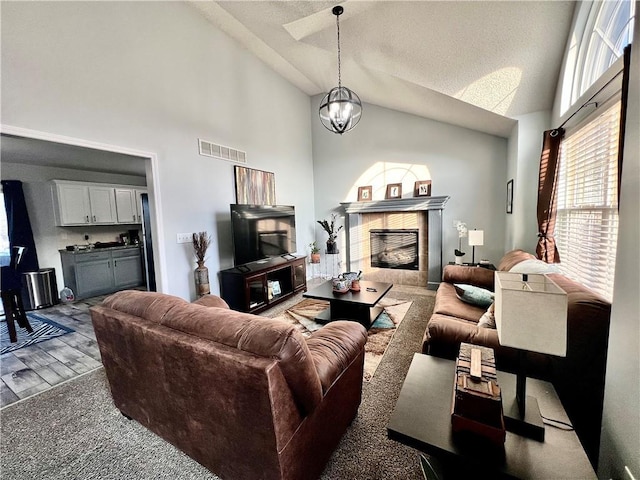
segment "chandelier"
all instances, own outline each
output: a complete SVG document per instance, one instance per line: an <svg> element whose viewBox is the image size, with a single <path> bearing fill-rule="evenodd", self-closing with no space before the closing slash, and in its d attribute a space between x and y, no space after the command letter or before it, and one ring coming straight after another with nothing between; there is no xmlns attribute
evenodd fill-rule
<svg viewBox="0 0 640 480"><path fill-rule="evenodd" d="M354 128L360 120L362 112L362 107L360 99L356 93L341 84L340 34L339 17L344 11L343 6L336 6L332 9L332 13L336 16L337 32L338 74L338 86L331 89L327 95L322 99L319 110L319 116L324 127L335 133L341 134Z"/></svg>

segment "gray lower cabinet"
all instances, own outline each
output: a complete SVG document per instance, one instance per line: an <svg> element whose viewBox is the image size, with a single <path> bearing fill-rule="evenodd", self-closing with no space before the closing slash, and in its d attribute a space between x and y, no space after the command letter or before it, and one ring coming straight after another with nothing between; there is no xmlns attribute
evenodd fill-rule
<svg viewBox="0 0 640 480"><path fill-rule="evenodd" d="M111 293L116 291L141 285L143 284L143 278L140 248L136 247L118 248L99 251L94 250L86 251L71 252L64 250L60 251L63 269L64 285L72 289L77 299Z"/></svg>

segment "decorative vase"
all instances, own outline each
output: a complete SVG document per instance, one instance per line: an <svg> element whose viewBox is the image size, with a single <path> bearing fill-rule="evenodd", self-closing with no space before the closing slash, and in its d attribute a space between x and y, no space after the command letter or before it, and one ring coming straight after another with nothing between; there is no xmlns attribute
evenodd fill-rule
<svg viewBox="0 0 640 480"><path fill-rule="evenodd" d="M327 240L326 245L326 253L329 254L336 254L338 253L337 242L331 240Z"/></svg>
<svg viewBox="0 0 640 480"><path fill-rule="evenodd" d="M455 264L458 265L462 265L463 263L463 256L455 256Z"/></svg>
<svg viewBox="0 0 640 480"><path fill-rule="evenodd" d="M318 253L312 253L311 256L311 262L312 264L316 264L320 263L320 254Z"/></svg>
<svg viewBox="0 0 640 480"><path fill-rule="evenodd" d="M210 293L209 273L208 268L204 265L204 261L199 261L197 267L194 272L197 297L201 297Z"/></svg>

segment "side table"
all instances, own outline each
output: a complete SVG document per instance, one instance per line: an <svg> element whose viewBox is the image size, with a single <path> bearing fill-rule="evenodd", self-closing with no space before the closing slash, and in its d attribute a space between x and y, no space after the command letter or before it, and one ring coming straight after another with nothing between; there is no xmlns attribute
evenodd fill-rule
<svg viewBox="0 0 640 480"><path fill-rule="evenodd" d="M447 478L464 478L469 475L479 478L519 478L542 479L558 478L569 479L597 479L596 475L575 432L546 425L545 442L539 442L507 432L503 457L492 457L482 453L482 439L472 445L459 443L453 436L451 425L451 410L455 365L455 361L415 353L387 428L388 437L422 451L438 459L446 470ZM537 398L542 413L545 417L564 422L570 422L552 385L548 382L527 378L527 391ZM502 390L503 402L515 400L515 375L498 371L498 382Z"/></svg>

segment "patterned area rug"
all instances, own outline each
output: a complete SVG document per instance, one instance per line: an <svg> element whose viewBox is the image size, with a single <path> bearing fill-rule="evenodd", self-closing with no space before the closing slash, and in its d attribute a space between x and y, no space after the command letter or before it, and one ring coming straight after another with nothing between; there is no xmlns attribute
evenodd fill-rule
<svg viewBox="0 0 640 480"><path fill-rule="evenodd" d="M41 342L73 332L75 330L59 324L43 316L28 312L27 316L34 333L29 333L24 329L19 327L16 322L17 342L11 343L10 341L7 324L4 318L0 325L0 354L4 354L13 351Z"/></svg>
<svg viewBox="0 0 640 480"><path fill-rule="evenodd" d="M412 302L385 297L377 304L385 308L368 331L368 338L365 349L364 381L370 381L374 374L397 328L411 306ZM321 328L323 324L315 322L314 318L321 312L328 307L329 303L325 301L305 299L274 318L295 325L301 331L304 336L309 336L313 332Z"/></svg>

